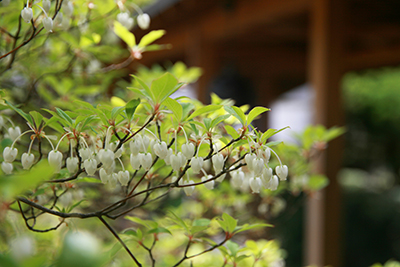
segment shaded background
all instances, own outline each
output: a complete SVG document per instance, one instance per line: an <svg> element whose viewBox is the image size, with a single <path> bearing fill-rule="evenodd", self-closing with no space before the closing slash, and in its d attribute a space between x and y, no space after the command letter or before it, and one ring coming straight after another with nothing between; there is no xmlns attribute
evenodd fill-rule
<svg viewBox="0 0 400 267"><path fill-rule="evenodd" d="M393 0L162 0L156 2L147 9L152 18L152 29L166 29L167 33L161 42L172 44L172 49L151 53L139 63L150 67L156 63L183 61L190 66L197 66L203 68L203 75L194 88L199 99L207 103L209 91L214 91L222 97L232 97L239 103L250 103L274 108L276 115L259 120L259 128L274 127L277 122L290 125L296 122L295 130L301 130L302 126L311 121L330 127L336 125L348 127L346 136L333 142L318 164L318 170L330 177L330 184L326 190L316 195L289 216L285 214L276 218L277 230L272 234L281 239L282 245L288 251L287 266L298 266L305 264L344 266L368 266L376 262L386 262L389 258L400 260L399 169L400 70L396 68L400 63L400 2ZM310 110L299 115L299 111ZM139 31L135 35L144 34Z"/></svg>

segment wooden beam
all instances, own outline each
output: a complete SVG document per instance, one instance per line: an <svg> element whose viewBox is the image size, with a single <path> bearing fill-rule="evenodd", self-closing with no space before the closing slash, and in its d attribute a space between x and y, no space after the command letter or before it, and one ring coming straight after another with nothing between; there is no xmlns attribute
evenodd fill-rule
<svg viewBox="0 0 400 267"><path fill-rule="evenodd" d="M370 68L374 68L393 65L400 65L400 46L396 46L392 47L385 48L351 53L346 56L345 67L346 71L358 70Z"/></svg>
<svg viewBox="0 0 400 267"><path fill-rule="evenodd" d="M341 80L343 73L343 26L345 14L344 9L345 0L314 0L311 11L309 63L309 80L316 93L316 103L315 122L329 127L336 126L343 126L345 122L341 104ZM335 266L341 266L341 259L340 238L342 234L341 227L341 198L340 187L337 180L337 174L341 167L341 155L343 147L343 140L339 139L332 142L317 164L316 170L328 176L330 183L326 189L312 197L308 201L305 228L306 245L305 256L305 264L320 266L330 265Z"/></svg>

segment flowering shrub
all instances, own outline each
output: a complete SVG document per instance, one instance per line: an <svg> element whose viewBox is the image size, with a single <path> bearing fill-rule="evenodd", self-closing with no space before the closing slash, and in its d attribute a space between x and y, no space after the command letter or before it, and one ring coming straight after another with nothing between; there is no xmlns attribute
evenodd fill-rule
<svg viewBox="0 0 400 267"><path fill-rule="evenodd" d="M193 68L188 69L179 62L170 69L173 74L155 70L139 70L126 90L125 72L125 68L133 61L141 59L145 52L169 47L153 43L166 33L162 30L151 31L139 40L128 30L136 25L144 30L149 28L150 17L132 2L105 0L100 4L84 0L29 1L20 9L17 2L3 0L0 19L5 46L0 48L1 85L14 90L1 90L1 105L0 124L3 137L1 144L2 154L0 184L0 220L4 221L4 232L15 231L18 220L12 216L12 211L21 216L26 227L33 232L47 233L41 236L21 235L1 244L0 266L20 266L132 266L132 261L138 266L175 266L193 264L197 266L283 266L283 253L276 241L259 240L242 242L237 239L245 231L261 231L270 225L261 220L238 221L221 206L238 206L251 202L253 195L267 199L272 211L284 206L278 196L286 187L293 192L318 190L327 185L325 176L311 176L308 158L300 156L304 151L322 150L314 144L325 143L341 133L320 127L303 135L304 146L282 148L279 142L269 142L269 138L284 129L261 131L252 126L253 120L269 109L262 107L236 107L232 101L220 99L213 94L210 106L185 97L174 98L173 94L188 82L196 80L201 70ZM66 229L100 229L93 221L100 222L115 238L115 242L109 241L107 233L96 233L97 237L86 231L66 231ZM289 170L280 156L297 164L291 172L294 181L288 182ZM197 206L199 200L218 211L207 214ZM118 37L124 42L124 46L116 45L119 40L107 43L105 35ZM115 79L119 90L109 90ZM136 18L132 17L132 9L137 12ZM101 101L108 96L112 100ZM118 220L115 224L109 220Z"/></svg>

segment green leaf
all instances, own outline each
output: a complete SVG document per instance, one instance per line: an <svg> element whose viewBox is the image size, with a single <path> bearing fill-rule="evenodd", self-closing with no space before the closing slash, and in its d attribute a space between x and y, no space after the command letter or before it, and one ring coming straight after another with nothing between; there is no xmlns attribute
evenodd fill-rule
<svg viewBox="0 0 400 267"><path fill-rule="evenodd" d="M234 139L236 139L240 136L237 132L237 130L233 128L233 127L229 125L225 125L225 129L228 134Z"/></svg>
<svg viewBox="0 0 400 267"><path fill-rule="evenodd" d="M155 98L155 102L159 104L161 103L174 92L179 89L182 85L183 84L178 84L177 80L173 75L169 73L165 73L165 74L158 78L153 81L151 85L151 91L152 91Z"/></svg>
<svg viewBox="0 0 400 267"><path fill-rule="evenodd" d="M68 209L68 212L70 212L75 208L81 204L83 202L87 200L85 199L83 199L79 201L73 205Z"/></svg>
<svg viewBox="0 0 400 267"><path fill-rule="evenodd" d="M131 48L135 46L136 46L136 42L134 34L132 33L128 30L120 23L118 21L114 21L114 30L115 34L119 37Z"/></svg>
<svg viewBox="0 0 400 267"><path fill-rule="evenodd" d="M236 257L237 253L238 253L240 248L238 244L230 240L229 239L226 243L226 246L230 252L231 255L235 257Z"/></svg>
<svg viewBox="0 0 400 267"><path fill-rule="evenodd" d="M235 229L235 234L238 233L245 231L246 231L257 228L271 227L275 227L271 224L245 224L243 225L239 227L237 227L236 231Z"/></svg>
<svg viewBox="0 0 400 267"><path fill-rule="evenodd" d="M212 112L219 110L222 106L223 105L209 105L202 107L194 111L186 120L190 120L197 116Z"/></svg>
<svg viewBox="0 0 400 267"><path fill-rule="evenodd" d="M264 133L261 138L261 141L264 143L267 139L280 132L291 127L288 126L280 129L269 129L265 132Z"/></svg>
<svg viewBox="0 0 400 267"><path fill-rule="evenodd" d="M158 228L158 223L154 221L148 220L143 220L137 217L127 216L125 216L125 219L127 219L131 221L141 225L147 228L151 229Z"/></svg>
<svg viewBox="0 0 400 267"><path fill-rule="evenodd" d="M73 121L71 117L69 115L59 108L56 108L56 110L58 114L63 120L67 122L69 126L72 126L73 125Z"/></svg>
<svg viewBox="0 0 400 267"><path fill-rule="evenodd" d="M125 108L126 107L123 106L119 107L114 107L111 112L111 120L115 120L117 117Z"/></svg>
<svg viewBox="0 0 400 267"><path fill-rule="evenodd" d="M247 125L250 125L253 120L258 116L263 113L270 110L270 109L263 107L256 107L252 109L249 113L247 117Z"/></svg>
<svg viewBox="0 0 400 267"><path fill-rule="evenodd" d="M30 113L29 111L29 114L32 118L34 122L34 125L31 126L35 126L36 130L40 126L43 120L43 116L39 113L35 111L31 111Z"/></svg>
<svg viewBox="0 0 400 267"><path fill-rule="evenodd" d="M3 201L9 201L19 195L23 193L27 190L35 187L39 183L45 180L49 180L54 173L53 167L52 169L46 161L42 161L34 166L31 170L27 171L23 171L17 174L7 175L0 175L0 195Z"/></svg>
<svg viewBox="0 0 400 267"><path fill-rule="evenodd" d="M226 114L226 115L219 116L213 120L212 121L210 126L211 130L213 128L221 122L225 120L231 116L230 114Z"/></svg>
<svg viewBox="0 0 400 267"><path fill-rule="evenodd" d="M101 180L91 177L82 177L84 178L79 178L74 182L77 183L84 183L82 182L89 183L102 183Z"/></svg>
<svg viewBox="0 0 400 267"><path fill-rule="evenodd" d="M181 122L182 118L183 110L182 106L175 100L171 98L167 98L164 102L168 109L172 111L178 122Z"/></svg>
<svg viewBox="0 0 400 267"><path fill-rule="evenodd" d="M133 118L135 113L136 109L140 103L140 99L138 97L137 99L133 99L129 101L126 105L125 110L125 112L129 121L132 121Z"/></svg>
<svg viewBox="0 0 400 267"><path fill-rule="evenodd" d="M158 39L162 37L166 32L165 30L154 30L143 36L138 45L139 48L145 47L146 46Z"/></svg>
<svg viewBox="0 0 400 267"><path fill-rule="evenodd" d="M148 86L143 80L138 77L134 75L130 75L135 78L135 79L143 88L145 92L144 96L150 97L148 98L154 102L157 102L155 101L155 97L153 93Z"/></svg>
<svg viewBox="0 0 400 267"><path fill-rule="evenodd" d="M206 131L210 131L211 127L211 122L212 122L211 118L204 118L203 120L205 128L208 130Z"/></svg>
<svg viewBox="0 0 400 267"><path fill-rule="evenodd" d="M167 233L171 235L173 234L167 229L163 227L156 227L158 228L154 228L148 231L147 234L158 233Z"/></svg>
<svg viewBox="0 0 400 267"><path fill-rule="evenodd" d="M170 214L168 217L178 225L185 229L188 233L189 231L189 229L187 225L181 218L171 211L169 211L169 215Z"/></svg>
<svg viewBox="0 0 400 267"><path fill-rule="evenodd" d="M235 229L237 225L237 220L232 217L226 213L223 213L222 218L227 224L227 228L229 233L233 233L233 232Z"/></svg>
<svg viewBox="0 0 400 267"><path fill-rule="evenodd" d="M246 120L246 117L244 113L240 108L233 106L224 106L224 109L230 114L239 120L239 122L243 125L247 125L245 124Z"/></svg>
<svg viewBox="0 0 400 267"><path fill-rule="evenodd" d="M9 101L5 100L5 101L7 104L9 106L16 112L20 115L28 122L32 125L34 125L34 122L32 118L26 113L20 109L12 105Z"/></svg>

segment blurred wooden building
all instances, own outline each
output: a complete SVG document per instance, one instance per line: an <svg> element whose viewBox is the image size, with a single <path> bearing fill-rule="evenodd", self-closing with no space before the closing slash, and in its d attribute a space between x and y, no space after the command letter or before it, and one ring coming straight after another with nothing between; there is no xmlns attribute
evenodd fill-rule
<svg viewBox="0 0 400 267"><path fill-rule="evenodd" d="M162 63L167 60L184 62L188 65L201 67L204 73L197 85L199 99L206 101L210 84L215 77L226 65L233 64L241 75L250 79L255 89L257 105L267 106L282 93L294 87L309 82L315 91L315 122L329 126L344 125L340 85L343 74L348 71L361 69L400 64L400 1L396 0L160 0L146 10L152 18L151 29L166 29L167 35L159 42L172 44L172 49L146 54L141 63L150 66L154 63ZM329 147L320 164L320 171L326 173L331 181L329 188L309 201L308 207L304 249L305 253L304 264L341 266L341 204L340 189L336 179L336 175L341 166L341 157L344 141L339 139ZM137 28L135 34L139 37L145 33Z"/></svg>

